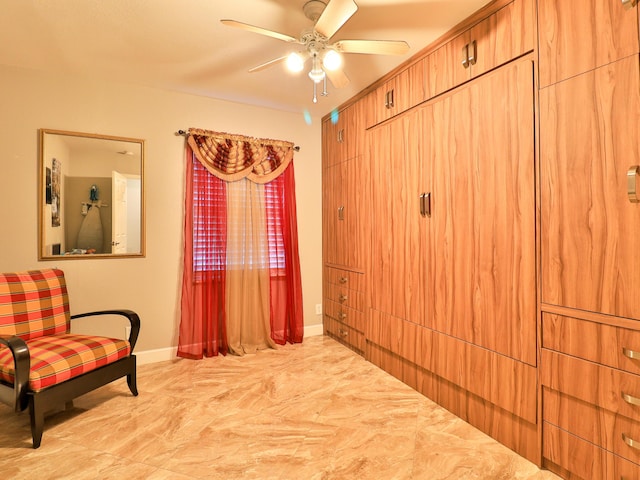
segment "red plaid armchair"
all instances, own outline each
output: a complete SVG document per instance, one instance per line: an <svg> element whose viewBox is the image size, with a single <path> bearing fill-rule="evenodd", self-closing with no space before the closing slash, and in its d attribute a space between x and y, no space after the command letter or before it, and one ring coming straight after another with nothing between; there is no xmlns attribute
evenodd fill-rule
<svg viewBox="0 0 640 480"><path fill-rule="evenodd" d="M78 396L125 376L130 390L135 397L138 393L136 383L136 358L132 353L139 333L140 325L139 316L131 310L112 310L86 313L70 316L67 290L63 272L57 269L45 269L33 271L0 274L0 401L12 407L17 413L29 407L33 448L40 447L43 430L45 413L58 405L66 404ZM118 315L126 317L131 325L131 336L126 340L70 333L70 319L100 315Z"/></svg>

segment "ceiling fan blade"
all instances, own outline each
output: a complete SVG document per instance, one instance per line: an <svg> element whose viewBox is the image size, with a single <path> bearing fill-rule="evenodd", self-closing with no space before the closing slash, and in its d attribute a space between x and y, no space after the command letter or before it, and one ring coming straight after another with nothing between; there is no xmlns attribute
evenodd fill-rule
<svg viewBox="0 0 640 480"><path fill-rule="evenodd" d="M299 43L298 39L285 34L273 31L234 20L222 19L224 20L220 20L222 24L232 27L238 28L255 33L267 36L288 42L295 43Z"/></svg>
<svg viewBox="0 0 640 480"><path fill-rule="evenodd" d="M353 0L330 0L317 22L315 26L315 30L326 38L332 37L352 15L356 12L358 8L356 4Z"/></svg>
<svg viewBox="0 0 640 480"><path fill-rule="evenodd" d="M342 40L335 43L333 46L337 51L345 53L375 54L392 55L401 55L407 53L410 48L407 42L403 41L369 40Z"/></svg>
<svg viewBox="0 0 640 480"><path fill-rule="evenodd" d="M279 62L285 61L287 57L288 56L283 56L278 58L277 58L251 68L247 71L250 73L256 72L267 68Z"/></svg>
<svg viewBox="0 0 640 480"><path fill-rule="evenodd" d="M336 70L324 70L327 76L335 88L343 88L349 85L350 80L341 68Z"/></svg>

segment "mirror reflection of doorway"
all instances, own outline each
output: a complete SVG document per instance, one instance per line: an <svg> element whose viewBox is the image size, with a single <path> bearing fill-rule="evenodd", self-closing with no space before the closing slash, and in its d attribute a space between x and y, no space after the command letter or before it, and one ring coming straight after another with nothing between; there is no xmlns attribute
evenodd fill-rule
<svg viewBox="0 0 640 480"><path fill-rule="evenodd" d="M113 197L112 220L112 253L119 254L123 254L140 251L141 246L140 217L140 210L137 208L129 208L130 205L136 206L140 203L141 187L141 180L140 176L123 174L114 170L112 173L112 191Z"/></svg>

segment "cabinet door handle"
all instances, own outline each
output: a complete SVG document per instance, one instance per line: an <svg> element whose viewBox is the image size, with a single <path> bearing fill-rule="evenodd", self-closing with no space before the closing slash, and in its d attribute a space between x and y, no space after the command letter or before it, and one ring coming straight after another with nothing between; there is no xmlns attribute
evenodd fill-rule
<svg viewBox="0 0 640 480"><path fill-rule="evenodd" d="M624 347L623 347L622 351L623 355L631 359L640 359L640 352L628 349Z"/></svg>
<svg viewBox="0 0 640 480"><path fill-rule="evenodd" d="M338 219L340 220L344 220L344 206L340 206L338 209Z"/></svg>
<svg viewBox="0 0 640 480"><path fill-rule="evenodd" d="M629 201L632 203L640 203L640 197L637 191L637 183L638 175L640 175L640 166L635 165L629 168L627 175L627 185Z"/></svg>
<svg viewBox="0 0 640 480"><path fill-rule="evenodd" d="M465 68L469 68L469 46L467 43L462 49L462 66Z"/></svg>
<svg viewBox="0 0 640 480"><path fill-rule="evenodd" d="M622 397L625 402L631 405L640 406L640 399L636 397L630 395L623 392L621 392Z"/></svg>
<svg viewBox="0 0 640 480"><path fill-rule="evenodd" d="M430 192L428 193L422 193L420 196L420 212L423 217L431 217L431 194Z"/></svg>
<svg viewBox="0 0 640 480"><path fill-rule="evenodd" d="M625 443L629 446L636 449L640 450L640 442L636 441L629 437L624 433L622 433L622 438Z"/></svg>
<svg viewBox="0 0 640 480"><path fill-rule="evenodd" d="M627 9L631 9L633 7L637 5L637 0L622 0L622 2L623 6Z"/></svg>
<svg viewBox="0 0 640 480"><path fill-rule="evenodd" d="M474 39L469 46L468 51L468 61L469 65L475 65L477 61L477 44L475 40Z"/></svg>
<svg viewBox="0 0 640 480"><path fill-rule="evenodd" d="M385 106L388 110L394 107L394 89L390 89L392 90L387 91L385 97Z"/></svg>

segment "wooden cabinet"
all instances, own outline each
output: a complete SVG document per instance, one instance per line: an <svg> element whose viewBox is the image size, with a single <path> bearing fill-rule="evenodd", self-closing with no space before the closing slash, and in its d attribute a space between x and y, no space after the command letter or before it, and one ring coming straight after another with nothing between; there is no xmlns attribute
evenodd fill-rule
<svg viewBox="0 0 640 480"><path fill-rule="evenodd" d="M638 55L634 55L543 89L540 93L541 197L542 299L544 303L640 320L640 264L638 257L640 246L640 203L633 203L628 193L629 186L640 182L637 174L629 175L629 171L640 165L640 127L629 119L640 118L640 84Z"/></svg>
<svg viewBox="0 0 640 480"><path fill-rule="evenodd" d="M401 113L417 105L425 100L425 64L423 60L419 60L399 73L369 94L369 107L371 110L368 120L367 127L375 125Z"/></svg>
<svg viewBox="0 0 640 480"><path fill-rule="evenodd" d="M539 35L540 83L541 89L547 86L627 57L639 52L638 33L638 7L626 8L622 0L583 0L579 4L571 0L538 0ZM628 6L633 2L627 1Z"/></svg>
<svg viewBox="0 0 640 480"><path fill-rule="evenodd" d="M577 476L585 479L614 478L611 472L620 472L632 478L640 478L640 382L640 330L612 326L592 321L544 312L542 320L542 348L540 378L543 389L543 453L547 467L566 477Z"/></svg>
<svg viewBox="0 0 640 480"><path fill-rule="evenodd" d="M367 358L394 374L394 356L415 367L417 376L432 375L440 380L428 393L437 398L449 383L461 389L450 409L535 461L535 452L530 447L536 435L536 299L535 294L534 91L532 58L515 61L448 94L370 130L372 228L371 232L372 258L368 274L371 284L371 317L366 324ZM480 419L496 408L512 413L511 438ZM473 409L467 395L478 403Z"/></svg>
<svg viewBox="0 0 640 480"><path fill-rule="evenodd" d="M365 321L364 315L365 307L363 274L334 268L326 267L324 275L324 329L326 333L362 355L365 349L365 341L364 337Z"/></svg>
<svg viewBox="0 0 640 480"><path fill-rule="evenodd" d="M427 97L431 98L510 61L534 49L535 41L535 2L531 0L515 0L440 47L425 58L426 86Z"/></svg>

